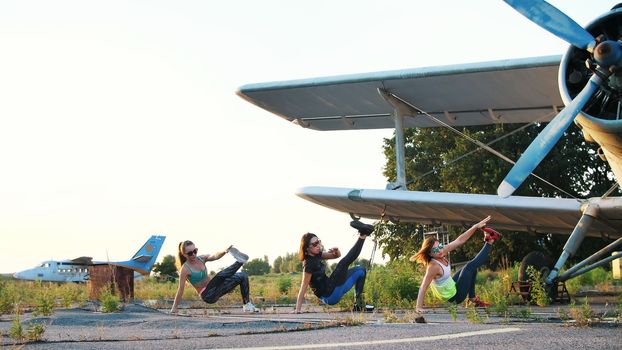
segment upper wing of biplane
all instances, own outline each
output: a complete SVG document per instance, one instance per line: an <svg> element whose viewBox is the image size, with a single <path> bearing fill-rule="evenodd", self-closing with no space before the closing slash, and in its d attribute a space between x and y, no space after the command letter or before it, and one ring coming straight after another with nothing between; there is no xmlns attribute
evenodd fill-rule
<svg viewBox="0 0 622 350"><path fill-rule="evenodd" d="M493 215L495 228L539 233L571 234L587 205L599 206L599 214L588 230L588 236L602 236L616 238L621 236L622 228L622 216L619 209L622 204L622 198L593 198L586 200L513 196L505 199L494 195L410 191L398 191L344 188L316 187L306 187L297 192L299 196L320 205L357 216L376 219L398 220L402 222L413 222L437 225L441 224L472 225L488 215Z"/></svg>
<svg viewBox="0 0 622 350"><path fill-rule="evenodd" d="M349 75L244 85L239 89L238 95L250 102L301 126L319 130L394 128L395 124L392 118L393 108L379 93L378 88L389 92L450 125L481 125L499 123L526 123L536 120L549 121L563 105L557 86L557 74L561 56L547 56L488 62ZM434 127L440 124L420 115L410 115L404 121L404 127Z"/></svg>

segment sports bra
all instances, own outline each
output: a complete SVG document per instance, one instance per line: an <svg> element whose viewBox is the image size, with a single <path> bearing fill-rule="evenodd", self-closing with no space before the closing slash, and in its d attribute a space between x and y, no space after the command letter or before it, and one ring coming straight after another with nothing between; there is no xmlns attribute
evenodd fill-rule
<svg viewBox="0 0 622 350"><path fill-rule="evenodd" d="M193 285L194 285L202 281L207 275L207 269L205 266L201 271L197 272L196 272L191 269L189 265L187 265L188 270L189 268L190 274L187 278L189 282ZM197 259L203 263L204 265L205 263L201 258L197 256ZM187 262L183 264L186 266Z"/></svg>

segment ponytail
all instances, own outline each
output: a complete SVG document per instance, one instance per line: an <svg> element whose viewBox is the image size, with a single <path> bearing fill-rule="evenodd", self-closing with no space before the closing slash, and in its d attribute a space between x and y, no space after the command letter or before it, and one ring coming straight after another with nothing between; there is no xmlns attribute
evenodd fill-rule
<svg viewBox="0 0 622 350"><path fill-rule="evenodd" d="M184 251L187 246L192 245L193 245L193 242L186 240L187 241L180 242L178 246L177 259L177 266L180 271L181 271L182 267L187 260L186 256L184 255Z"/></svg>

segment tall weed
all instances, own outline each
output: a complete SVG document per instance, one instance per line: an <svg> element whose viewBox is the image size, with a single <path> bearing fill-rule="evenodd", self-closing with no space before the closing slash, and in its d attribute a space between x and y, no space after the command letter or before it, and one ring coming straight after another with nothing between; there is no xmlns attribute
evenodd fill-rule
<svg viewBox="0 0 622 350"><path fill-rule="evenodd" d="M537 270L532 266L528 266L526 272L531 282L531 288L530 292L531 296L531 300L541 307L549 305L550 299L546 290L544 281L541 272Z"/></svg>
<svg viewBox="0 0 622 350"><path fill-rule="evenodd" d="M594 317L594 311L589 304L587 296L584 301L579 307L575 305L574 301L570 304L569 312L570 316L574 319L577 326L589 326L599 321Z"/></svg>

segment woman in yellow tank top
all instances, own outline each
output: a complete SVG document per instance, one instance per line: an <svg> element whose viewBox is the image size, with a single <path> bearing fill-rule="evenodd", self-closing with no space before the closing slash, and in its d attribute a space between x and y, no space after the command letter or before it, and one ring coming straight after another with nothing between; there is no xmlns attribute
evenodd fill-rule
<svg viewBox="0 0 622 350"><path fill-rule="evenodd" d="M423 313L424 297L429 287L436 298L446 301L460 303L467 298L477 306L490 306L475 295L475 279L478 267L485 263L493 243L500 238L500 234L493 230L485 227L492 217L488 216L464 232L453 241L443 246L435 237L429 237L425 239L419 251L409 259L413 261L417 261L426 267L426 272L419 289L416 309L418 313ZM474 259L470 261L461 269L451 276L449 262L446 258L447 254L466 243L469 239L479 228L485 232L484 246Z"/></svg>

